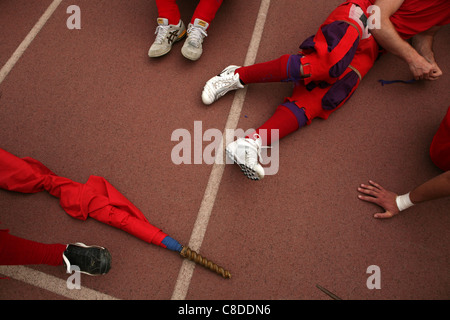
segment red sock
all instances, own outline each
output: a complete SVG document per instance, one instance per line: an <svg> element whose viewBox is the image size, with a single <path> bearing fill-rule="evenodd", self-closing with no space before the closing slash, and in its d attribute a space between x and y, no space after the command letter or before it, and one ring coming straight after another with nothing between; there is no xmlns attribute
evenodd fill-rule
<svg viewBox="0 0 450 320"><path fill-rule="evenodd" d="M197 6L195 11L191 20L192 25L193 24L195 19L198 18L205 21L210 24L213 20L215 16L223 1L224 0L201 0Z"/></svg>
<svg viewBox="0 0 450 320"><path fill-rule="evenodd" d="M176 3L176 0L156 0L156 3L158 11L158 17L164 18L168 19L170 25L177 25L179 22L180 18L180 14L179 9Z"/></svg>
<svg viewBox="0 0 450 320"><path fill-rule="evenodd" d="M274 114L260 127L253 133L245 137L254 139L253 134L258 134L261 138L264 145L268 146L277 140L272 138L273 132L270 130L278 130L278 140L299 129L299 123L297 118L285 105L279 105Z"/></svg>
<svg viewBox="0 0 450 320"><path fill-rule="evenodd" d="M287 69L287 65L290 55L286 54L277 59L266 62L254 64L254 65L239 68L234 72L239 74L240 80L245 84L255 83L274 82L279 82L288 78Z"/></svg>
<svg viewBox="0 0 450 320"><path fill-rule="evenodd" d="M8 230L0 230L0 265L30 265L45 264L55 266L63 265L63 259L62 255L66 248L66 245L60 244L45 244L17 237L9 234Z"/></svg>

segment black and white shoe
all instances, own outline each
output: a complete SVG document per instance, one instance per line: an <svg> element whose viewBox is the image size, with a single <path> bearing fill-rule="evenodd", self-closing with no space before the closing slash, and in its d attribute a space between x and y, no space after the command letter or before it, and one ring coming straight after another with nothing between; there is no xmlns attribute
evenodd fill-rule
<svg viewBox="0 0 450 320"><path fill-rule="evenodd" d="M154 42L151 46L148 52L149 57L153 58L162 56L168 53L172 49L172 45L176 42L184 38L186 34L186 29L184 24L180 19L178 25L170 25L167 18L158 18L157 23L158 25L155 32L156 38Z"/></svg>
<svg viewBox="0 0 450 320"><path fill-rule="evenodd" d="M64 263L67 269L67 273L72 273L73 269L72 266L77 266L80 270L80 272L85 274L92 275L102 275L108 273L111 267L111 255L107 249L99 246L88 246L82 243L75 243L73 244L68 244L66 249L63 254Z"/></svg>

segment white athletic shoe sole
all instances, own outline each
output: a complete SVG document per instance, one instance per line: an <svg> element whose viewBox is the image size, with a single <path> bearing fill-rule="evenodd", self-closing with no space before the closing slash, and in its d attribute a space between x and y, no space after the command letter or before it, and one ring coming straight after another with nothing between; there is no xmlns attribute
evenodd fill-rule
<svg viewBox="0 0 450 320"><path fill-rule="evenodd" d="M238 140L229 144L226 148L226 153L229 158L240 167L242 171L246 177L252 180L259 180L263 179L265 175L263 167L258 163L256 163L250 166L246 163L245 159L248 152L253 152L257 153L256 149L252 151L247 151L245 145L239 145ZM239 158L238 154L238 148L243 148L245 149L240 151L241 153ZM246 152L242 155L242 151Z"/></svg>

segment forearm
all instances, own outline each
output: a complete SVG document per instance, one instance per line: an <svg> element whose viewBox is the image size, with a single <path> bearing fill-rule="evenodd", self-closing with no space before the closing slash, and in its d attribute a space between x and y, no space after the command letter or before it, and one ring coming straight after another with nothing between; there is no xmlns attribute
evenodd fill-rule
<svg viewBox="0 0 450 320"><path fill-rule="evenodd" d="M418 51L406 41L401 38L398 34L388 17L381 18L381 28L372 30L373 35L379 44L387 50L403 59L407 64L415 80L437 80L442 74L442 72L435 61L432 49L433 36L427 35L423 35L419 37L416 43L417 47L421 47L421 52Z"/></svg>
<svg viewBox="0 0 450 320"><path fill-rule="evenodd" d="M371 32L378 44L386 50L399 57L408 63L410 63L418 58L419 53L406 41L402 39L395 29L392 23L388 17L386 17L381 19L381 28L371 30Z"/></svg>
<svg viewBox="0 0 450 320"><path fill-rule="evenodd" d="M421 185L416 188L410 192L410 196L411 202L415 204L427 201L445 197L450 196L450 171L446 171L446 172L440 175L433 178Z"/></svg>

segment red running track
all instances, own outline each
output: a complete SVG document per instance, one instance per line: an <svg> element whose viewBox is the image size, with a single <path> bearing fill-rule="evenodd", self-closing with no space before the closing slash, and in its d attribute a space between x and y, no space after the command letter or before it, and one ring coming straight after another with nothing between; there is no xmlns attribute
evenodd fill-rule
<svg viewBox="0 0 450 320"><path fill-rule="evenodd" d="M371 216L380 208L357 199L357 186L370 178L400 194L440 173L428 157L428 147L449 104L450 68L450 30L447 26L436 35L435 53L444 75L439 81L381 86L378 79L409 79L410 75L406 65L393 55L384 55L366 77L350 101L326 121L320 120L280 141L280 172L259 182L247 180L234 164L226 166L215 197L205 199L212 207L199 252L231 271L233 279L225 280L199 266L193 269L192 277L182 284L186 300L233 299L296 300L331 299L316 288L317 283L345 299L450 299L449 256L450 198L416 206L394 219L379 221ZM212 24L204 45L204 55L196 62L188 61L180 53L182 41L167 56L151 61L146 55L153 40L157 13L154 2L146 0L77 1L62 1L0 85L0 146L19 157L29 156L39 160L59 175L84 183L90 175L103 176L145 213L150 222L184 244L190 241L213 166L207 164L175 165L171 160L171 151L177 143L170 138L175 129L186 129L194 135L194 121L201 121L203 131L212 128L224 130L235 94L229 94L208 108L201 103L200 93L205 82L230 64L244 64L261 3L257 0L225 1ZM0 191L1 227L10 229L12 234L45 243L81 242L106 246L113 256L113 267L107 275L99 277L82 277L82 285L92 291L81 293L80 300L101 297L122 299L169 300L178 289L180 269L184 268L183 260L172 252L146 243L94 220L78 221L64 214L56 199L45 193L29 195ZM314 32L339 1L284 1L270 1L260 44L255 53L257 63L296 52L300 43ZM0 299L70 299L58 290L68 277L63 267L28 266L21 271L29 280L19 280L12 276L0 280ZM0 1L0 23L3 34L0 46L0 64L5 64L52 1L8 1ZM249 85L236 126L245 130L263 123L291 89L288 83ZM81 30L67 30L67 6L77 4L81 10ZM366 269L372 265L380 266L381 289L368 290ZM194 10L196 1L180 1L181 17L187 22ZM39 288L38 281L48 274L52 279Z"/></svg>

